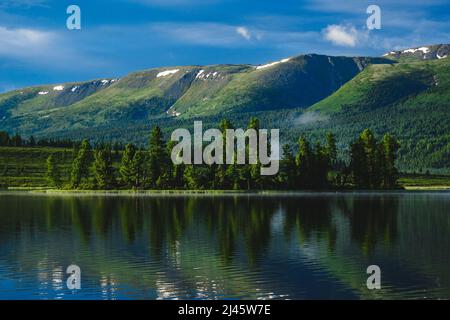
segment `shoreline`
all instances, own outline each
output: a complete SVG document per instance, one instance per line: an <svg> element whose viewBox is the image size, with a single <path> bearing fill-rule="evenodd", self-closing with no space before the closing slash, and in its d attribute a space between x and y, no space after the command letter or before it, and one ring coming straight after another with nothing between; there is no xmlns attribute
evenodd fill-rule
<svg viewBox="0 0 450 320"><path fill-rule="evenodd" d="M418 192L439 192L445 193L450 192L450 186L406 186L398 189L384 190L345 189L327 190L63 190L43 188L16 187L5 189L0 189L0 193L39 195L58 196L136 196L140 197L173 196L287 196L310 195L316 196L325 195L355 194L358 195L383 194L389 195L400 194L410 194Z"/></svg>

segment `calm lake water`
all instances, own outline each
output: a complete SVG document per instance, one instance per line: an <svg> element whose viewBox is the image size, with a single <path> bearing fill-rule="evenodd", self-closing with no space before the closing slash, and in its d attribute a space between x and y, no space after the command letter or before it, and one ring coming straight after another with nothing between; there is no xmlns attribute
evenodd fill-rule
<svg viewBox="0 0 450 320"><path fill-rule="evenodd" d="M290 299L383 299L450 298L450 193L340 194L297 194L270 196L115 196L33 195L25 193L0 193L0 299ZM381 290L368 290L366 286L366 267L376 264L381 268ZM68 290L66 268L74 263L81 268L81 290Z"/></svg>

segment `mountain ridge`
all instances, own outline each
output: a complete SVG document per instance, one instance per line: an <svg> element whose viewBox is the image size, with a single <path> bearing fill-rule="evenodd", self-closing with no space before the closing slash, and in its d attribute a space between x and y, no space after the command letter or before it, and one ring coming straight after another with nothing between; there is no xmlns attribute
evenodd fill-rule
<svg viewBox="0 0 450 320"><path fill-rule="evenodd" d="M239 126L245 126L251 116L259 117L262 126L280 128L283 142L295 143L300 135L307 135L317 142L329 131L335 133L342 149L365 128L370 128L377 134L392 133L401 141L399 166L403 171L424 168L446 171L450 166L450 58L441 56L450 45L432 45L402 50L384 57L337 57L313 54L301 55L259 65L241 64L163 67L134 72L124 77L30 87L0 94L0 130L39 137L124 141L144 143L150 126L160 125L166 132L179 127L190 127L194 120L203 120L205 126L216 126L220 119L227 118Z"/></svg>
<svg viewBox="0 0 450 320"><path fill-rule="evenodd" d="M220 113L250 111L273 110L285 108L305 108L319 101L332 93L369 65L375 63L394 63L389 60L382 58L350 57L335 57L310 54L297 56L262 65L238 65L184 66L157 68L134 72L119 79L108 79L57 84L20 89L0 95L0 128L18 130L26 134L38 134L61 128L82 128L118 120L129 121L163 117L167 115L177 117L207 116ZM32 120L33 116L37 118L37 122Z"/></svg>

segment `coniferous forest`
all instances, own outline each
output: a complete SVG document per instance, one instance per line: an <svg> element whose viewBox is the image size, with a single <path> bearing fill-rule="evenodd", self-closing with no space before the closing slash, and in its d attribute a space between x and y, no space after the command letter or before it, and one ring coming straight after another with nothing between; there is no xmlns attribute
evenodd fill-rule
<svg viewBox="0 0 450 320"><path fill-rule="evenodd" d="M334 135L329 133L324 137L324 141L313 145L304 137L299 137L298 146L284 145L278 174L271 176L260 175L261 164L223 164L201 165L172 164L171 152L175 142L165 140L161 128L155 127L150 134L148 145L146 149L130 143L121 148L105 143L99 143L94 148L88 140L84 140L73 147L73 158L70 168L62 168L51 154L47 160L46 176L48 187L77 190L196 190L324 190L342 188L375 189L390 189L397 188L398 173L395 164L399 144L395 138L388 134L378 140L369 129L364 130L349 146L349 162L339 159ZM219 123L222 134L234 126L227 119ZM250 122L248 128L259 129L259 123L254 117ZM69 177L66 181L61 177Z"/></svg>

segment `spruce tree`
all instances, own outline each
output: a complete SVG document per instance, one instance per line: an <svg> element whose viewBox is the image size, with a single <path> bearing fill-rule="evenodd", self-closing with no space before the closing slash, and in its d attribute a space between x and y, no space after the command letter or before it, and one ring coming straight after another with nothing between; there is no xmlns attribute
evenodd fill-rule
<svg viewBox="0 0 450 320"><path fill-rule="evenodd" d="M299 149L298 153L296 157L296 162L298 170L298 179L296 182L296 187L301 188L307 188L311 187L313 178L312 174L313 156L313 152L310 145L309 141L303 136L299 140Z"/></svg>
<svg viewBox="0 0 450 320"><path fill-rule="evenodd" d="M46 176L49 186L57 188L61 188L61 178L59 170L58 165L54 156L53 155L49 155L46 162L47 168Z"/></svg>
<svg viewBox="0 0 450 320"><path fill-rule="evenodd" d="M125 146L125 149L122 155L121 163L119 169L119 171L122 183L128 188L131 188L135 186L135 175L133 167L133 163L136 152L136 146L130 143Z"/></svg>
<svg viewBox="0 0 450 320"><path fill-rule="evenodd" d="M95 151L94 156L95 160L94 161L94 175L96 186L100 189L104 190L113 188L115 184L112 154L110 146L106 145L106 146L101 147Z"/></svg>
<svg viewBox="0 0 450 320"><path fill-rule="evenodd" d="M155 127L152 131L150 137L149 143L148 158L148 183L151 188L159 187L157 185L162 183L162 177L169 164L170 159L167 152L161 129L159 127Z"/></svg>
<svg viewBox="0 0 450 320"><path fill-rule="evenodd" d="M289 189L293 189L297 186L295 185L297 178L297 168L295 158L293 154L292 149L289 145L283 145L283 158L281 164L280 173L278 177L279 181L279 185L283 188Z"/></svg>
<svg viewBox="0 0 450 320"><path fill-rule="evenodd" d="M89 172L90 164L92 161L92 149L90 144L88 140L83 140L77 155L73 161L72 165L71 176L71 187L76 189L80 187L81 182L85 179L89 179Z"/></svg>
<svg viewBox="0 0 450 320"><path fill-rule="evenodd" d="M132 186L134 189L138 189L142 188L145 180L145 164L146 156L144 151L142 150L138 150L135 154L131 163L131 168Z"/></svg>
<svg viewBox="0 0 450 320"><path fill-rule="evenodd" d="M380 151L382 166L382 184L384 188L394 188L397 184L398 176L398 172L395 166L395 162L397 157L397 152L400 146L398 141L389 134L385 134L382 140L380 145L381 151Z"/></svg>

